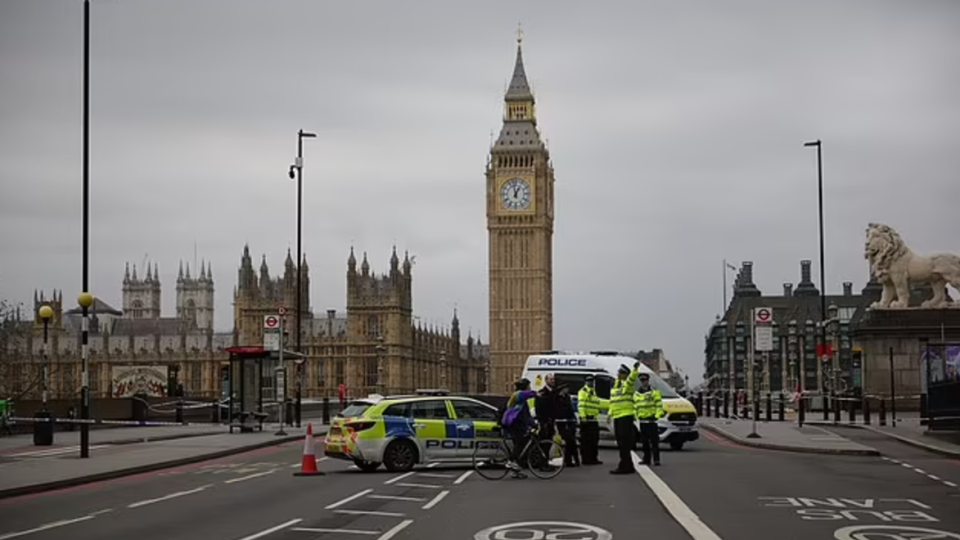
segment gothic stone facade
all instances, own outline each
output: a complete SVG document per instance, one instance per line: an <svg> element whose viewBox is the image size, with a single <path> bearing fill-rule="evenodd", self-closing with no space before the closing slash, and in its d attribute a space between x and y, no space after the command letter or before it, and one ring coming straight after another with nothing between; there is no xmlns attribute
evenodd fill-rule
<svg viewBox="0 0 960 540"><path fill-rule="evenodd" d="M519 40L514 70L505 98L503 125L499 137L491 149L486 171L487 203L487 225L489 238L489 320L491 361L493 369L492 386L495 392L510 391L512 382L520 375L527 356L553 349L552 257L554 220L554 172L549 153L538 132L534 97L526 76Z"/></svg>
<svg viewBox="0 0 960 540"><path fill-rule="evenodd" d="M459 323L455 313L449 330L421 327L412 316L412 268L408 257L402 265L394 252L388 275L372 275L365 254L359 270L351 250L347 274L348 287L347 310L345 317L330 309L323 317L315 317L310 309L308 267L305 259L301 265L303 298L302 347L307 357L303 389L305 397L336 396L339 384L345 384L349 396L365 395L377 389L378 337L383 337L384 390L390 393L406 392L425 387L445 387L455 392L485 392L488 369L486 347L471 335L462 345ZM210 265L201 265L199 277L191 277L189 266L182 265L177 279L176 317L162 317L160 276L156 264L141 279L135 268L126 271L123 281L123 311L116 310L98 298L91 311L90 352L90 389L93 397L109 397L112 389L112 368L119 366L180 366L179 380L190 397L218 398L221 391L221 368L228 359L227 348L238 345L262 345L262 317L282 306L288 308L287 329L295 328L296 266L288 254L283 275L272 279L264 258L256 276L248 248L244 248L234 297L234 331L214 332L214 285ZM48 331L51 398L77 396L80 383L80 309L63 312L62 294L55 291L51 298L42 293L35 295L33 314L44 304L55 310ZM25 399L38 398L43 353L43 324L38 320L12 323L14 338L1 353L4 370L3 392Z"/></svg>

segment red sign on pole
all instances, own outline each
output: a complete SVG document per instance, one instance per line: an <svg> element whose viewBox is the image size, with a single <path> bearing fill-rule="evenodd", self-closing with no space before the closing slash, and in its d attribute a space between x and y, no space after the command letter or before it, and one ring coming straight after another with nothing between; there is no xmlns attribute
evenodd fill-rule
<svg viewBox="0 0 960 540"><path fill-rule="evenodd" d="M344 404L346 395L346 390L345 385L342 383L338 385L339 402L340 400L341 405Z"/></svg>
<svg viewBox="0 0 960 540"><path fill-rule="evenodd" d="M816 353L818 357L832 357L833 353L832 344L828 343L819 343L816 347Z"/></svg>

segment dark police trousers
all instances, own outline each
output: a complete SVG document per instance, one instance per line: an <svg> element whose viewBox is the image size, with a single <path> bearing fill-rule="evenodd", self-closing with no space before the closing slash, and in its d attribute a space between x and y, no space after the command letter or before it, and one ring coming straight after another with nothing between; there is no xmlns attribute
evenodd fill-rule
<svg viewBox="0 0 960 540"><path fill-rule="evenodd" d="M599 426L598 422L594 419L586 419L581 421L580 426L580 455L583 464L590 464L598 462Z"/></svg>
<svg viewBox="0 0 960 540"><path fill-rule="evenodd" d="M630 471L634 470L632 457L632 453L635 447L635 428L634 423L635 419L633 415L626 416L614 419L614 428L619 454L619 462L617 470L624 471Z"/></svg>
<svg viewBox="0 0 960 540"><path fill-rule="evenodd" d="M649 465L651 462L651 456L654 463L660 463L659 428L655 418L639 419L639 430L642 453L642 463Z"/></svg>

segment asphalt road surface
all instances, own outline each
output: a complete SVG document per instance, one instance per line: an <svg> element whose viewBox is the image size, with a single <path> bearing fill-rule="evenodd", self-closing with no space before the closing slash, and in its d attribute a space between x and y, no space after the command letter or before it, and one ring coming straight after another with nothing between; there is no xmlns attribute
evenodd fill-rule
<svg viewBox="0 0 960 540"><path fill-rule="evenodd" d="M57 492L0 501L0 540L112 540L341 540L367 538L374 540L621 540L655 537L659 540L831 540L960 539L960 490L944 482L960 483L960 463L927 455L915 465L900 458L846 457L794 454L742 448L709 435L681 452L663 452L664 467L637 467L637 475L611 476L607 472L616 459L612 450L602 452L603 466L568 469L552 481L535 479L487 481L461 466L437 466L402 475L388 472L364 473L343 462L324 460L319 464L328 474L321 477L293 477L300 463L300 443L186 467ZM950 536L906 530L902 527L954 534ZM914 469L921 466L938 473L920 474Z"/></svg>

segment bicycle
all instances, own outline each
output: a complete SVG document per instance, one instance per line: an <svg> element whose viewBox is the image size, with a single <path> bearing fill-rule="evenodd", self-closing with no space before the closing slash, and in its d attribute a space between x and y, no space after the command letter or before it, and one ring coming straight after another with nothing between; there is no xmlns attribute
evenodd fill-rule
<svg viewBox="0 0 960 540"><path fill-rule="evenodd" d="M565 468L565 450L564 445L557 434L549 440L544 440L540 435L541 426L537 425L533 428L526 444L520 454L519 462L537 478L546 480L556 477ZM472 461L474 470L483 478L494 481L504 478L510 470L507 465L512 454L513 441L506 438L498 439L497 447L492 449L485 445L475 445Z"/></svg>

